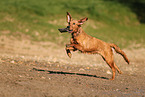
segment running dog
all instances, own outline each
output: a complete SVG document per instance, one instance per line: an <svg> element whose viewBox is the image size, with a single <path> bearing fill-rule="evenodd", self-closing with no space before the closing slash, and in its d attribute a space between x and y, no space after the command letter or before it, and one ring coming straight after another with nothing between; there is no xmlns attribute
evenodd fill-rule
<svg viewBox="0 0 145 97"><path fill-rule="evenodd" d="M70 14L70 13L67 12L67 20L68 26L66 28L58 29L61 33L64 32L69 32L72 36L70 40L70 44L67 44L66 46L66 50L67 54L71 59L71 51L75 51L78 50L83 53L96 54L100 54L104 60L109 66L112 70L113 74L112 73L112 78L109 80L114 80L116 71L117 70L120 75L122 73L120 69L117 66L114 61L113 52L112 53L112 48L114 48L117 53L121 54L127 63L129 64L129 60L124 52L116 45L112 43L107 43L103 41L89 35L85 33L81 26L84 22L88 20L88 18L83 18L79 20L73 20Z"/></svg>

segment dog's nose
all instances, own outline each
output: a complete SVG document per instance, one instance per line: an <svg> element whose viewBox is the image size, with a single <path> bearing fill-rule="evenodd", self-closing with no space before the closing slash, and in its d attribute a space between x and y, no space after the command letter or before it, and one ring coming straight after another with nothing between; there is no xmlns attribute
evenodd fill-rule
<svg viewBox="0 0 145 97"><path fill-rule="evenodd" d="M71 26L67 26L68 30L70 27Z"/></svg>

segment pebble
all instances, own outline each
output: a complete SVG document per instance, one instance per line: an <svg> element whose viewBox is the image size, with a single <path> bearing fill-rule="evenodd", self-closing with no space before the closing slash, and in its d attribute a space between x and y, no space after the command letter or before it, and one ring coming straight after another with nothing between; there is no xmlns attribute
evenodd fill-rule
<svg viewBox="0 0 145 97"><path fill-rule="evenodd" d="M116 89L117 92L119 89Z"/></svg>
<svg viewBox="0 0 145 97"><path fill-rule="evenodd" d="M90 67L86 67L86 69L90 69Z"/></svg>
<svg viewBox="0 0 145 97"><path fill-rule="evenodd" d="M22 59L24 59L24 56L21 56Z"/></svg>
<svg viewBox="0 0 145 97"><path fill-rule="evenodd" d="M113 74L108 70L107 70L107 74Z"/></svg>
<svg viewBox="0 0 145 97"><path fill-rule="evenodd" d="M46 78L42 76L41 78L44 79Z"/></svg>
<svg viewBox="0 0 145 97"><path fill-rule="evenodd" d="M15 61L13 60L9 63L15 63Z"/></svg>
<svg viewBox="0 0 145 97"><path fill-rule="evenodd" d="M2 63L3 62L0 58L0 63Z"/></svg>
<svg viewBox="0 0 145 97"><path fill-rule="evenodd" d="M19 77L24 77L21 75L19 75Z"/></svg>
<svg viewBox="0 0 145 97"><path fill-rule="evenodd" d="M79 71L86 71L82 68L80 68Z"/></svg>

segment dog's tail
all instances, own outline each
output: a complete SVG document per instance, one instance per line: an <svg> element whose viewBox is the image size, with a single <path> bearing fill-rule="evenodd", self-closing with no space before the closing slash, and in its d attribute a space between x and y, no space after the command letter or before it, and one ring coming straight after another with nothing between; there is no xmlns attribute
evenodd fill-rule
<svg viewBox="0 0 145 97"><path fill-rule="evenodd" d="M114 44L110 44L111 47L115 49L116 52L122 55L125 61L129 64L129 59L128 59L126 54L116 45Z"/></svg>

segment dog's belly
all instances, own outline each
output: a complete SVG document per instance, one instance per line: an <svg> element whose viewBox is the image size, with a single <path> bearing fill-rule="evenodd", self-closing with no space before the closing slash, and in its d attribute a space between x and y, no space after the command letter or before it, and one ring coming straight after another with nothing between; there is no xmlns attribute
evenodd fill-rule
<svg viewBox="0 0 145 97"><path fill-rule="evenodd" d="M83 53L94 54L99 54L99 51L80 51Z"/></svg>

